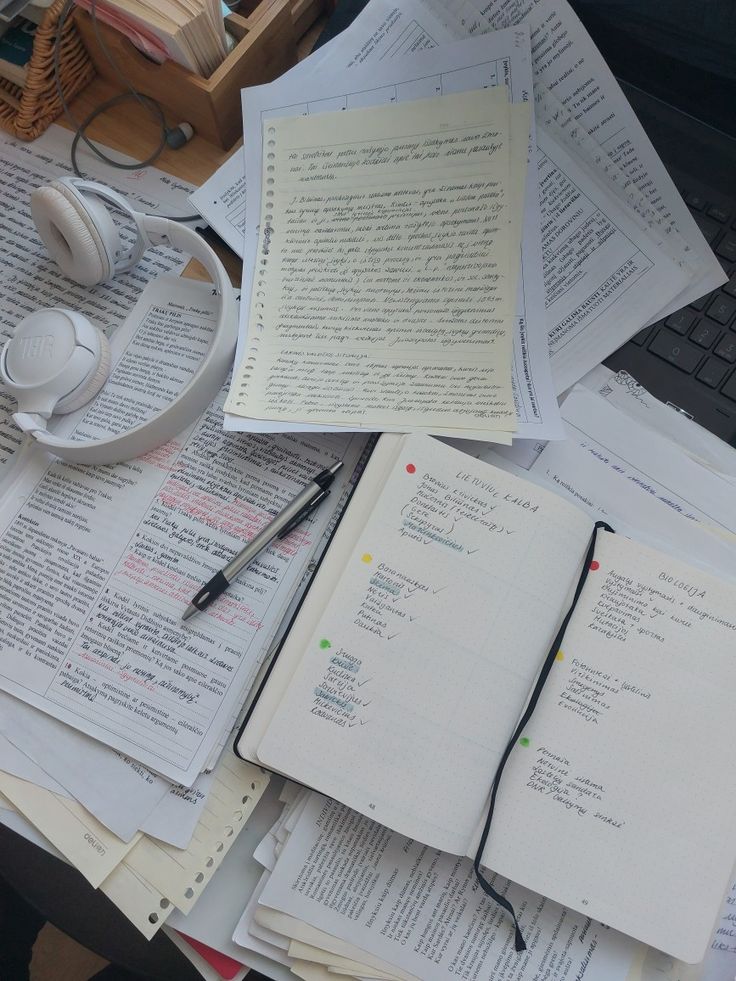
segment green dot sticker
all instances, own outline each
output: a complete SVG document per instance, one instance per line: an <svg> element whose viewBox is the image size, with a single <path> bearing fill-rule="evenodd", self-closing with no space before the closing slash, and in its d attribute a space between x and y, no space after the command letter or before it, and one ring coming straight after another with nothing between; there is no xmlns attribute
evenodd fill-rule
<svg viewBox="0 0 736 981"><path fill-rule="evenodd" d="M528 747L530 744L530 739L527 737L521 737L519 740L519 744L524 747Z"/></svg>
<svg viewBox="0 0 736 981"><path fill-rule="evenodd" d="M328 649L332 646L329 640L325 639L321 639L319 643L319 647L322 649Z"/></svg>

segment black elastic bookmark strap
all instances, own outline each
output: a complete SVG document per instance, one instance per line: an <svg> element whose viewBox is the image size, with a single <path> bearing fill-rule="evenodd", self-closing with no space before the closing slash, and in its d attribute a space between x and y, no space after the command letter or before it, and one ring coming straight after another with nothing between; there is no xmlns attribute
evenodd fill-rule
<svg viewBox="0 0 736 981"><path fill-rule="evenodd" d="M481 858L487 842L495 806L496 798L503 771L510 754L531 718L560 647L567 627L581 594L588 575L595 548L598 531L602 529L610 532L614 531L607 523L600 521L595 524L581 573L572 602L566 614L549 650L526 708L500 759L492 784L488 811L474 863L474 868L477 879L484 892L509 913L513 920L515 932L515 948L517 952L525 951L526 947L513 906L507 898L496 891L480 871Z"/></svg>

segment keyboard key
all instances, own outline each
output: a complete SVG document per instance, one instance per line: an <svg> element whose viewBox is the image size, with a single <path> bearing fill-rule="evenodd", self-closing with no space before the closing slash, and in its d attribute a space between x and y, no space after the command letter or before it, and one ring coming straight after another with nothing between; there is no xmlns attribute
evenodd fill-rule
<svg viewBox="0 0 736 981"><path fill-rule="evenodd" d="M692 192L685 195L685 201L689 207L695 210L701 211L704 209L706 202L702 196L696 192Z"/></svg>
<svg viewBox="0 0 736 981"><path fill-rule="evenodd" d="M736 402L736 372L734 372L721 390L721 393L730 399Z"/></svg>
<svg viewBox="0 0 736 981"><path fill-rule="evenodd" d="M710 348L718 338L720 334L720 329L713 324L705 320L701 320L693 329L690 334L690 338L694 343L703 348Z"/></svg>
<svg viewBox="0 0 736 981"><path fill-rule="evenodd" d="M697 366L702 356L702 352L670 331L661 328L649 346L648 350L686 373L692 373Z"/></svg>
<svg viewBox="0 0 736 981"><path fill-rule="evenodd" d="M732 298L722 295L715 295L706 312L709 318L724 326L730 322L736 312L736 298Z"/></svg>
<svg viewBox="0 0 736 981"><path fill-rule="evenodd" d="M716 249L717 255L724 258L730 262L736 262L736 231L731 231L726 233Z"/></svg>
<svg viewBox="0 0 736 981"><path fill-rule="evenodd" d="M639 346L643 346L652 333L653 327L646 327L631 338L631 342Z"/></svg>
<svg viewBox="0 0 736 981"><path fill-rule="evenodd" d="M728 284L727 283L722 287L723 291L731 296L736 297L736 272L731 274Z"/></svg>
<svg viewBox="0 0 736 981"><path fill-rule="evenodd" d="M696 213L693 216L707 242L711 245L721 230L721 226L713 220L708 218L701 214ZM730 237L727 234L726 238Z"/></svg>
<svg viewBox="0 0 736 981"><path fill-rule="evenodd" d="M722 358L731 364L736 363L736 335L730 334L726 334L719 342L716 346L713 352L716 356Z"/></svg>
<svg viewBox="0 0 736 981"><path fill-rule="evenodd" d="M693 325L697 318L695 313L687 309L681 309L667 317L664 324L669 327L677 333L684 336Z"/></svg>
<svg viewBox="0 0 736 981"><path fill-rule="evenodd" d="M728 223L731 217L731 213L721 206L714 204L707 208L706 214L721 223Z"/></svg>
<svg viewBox="0 0 736 981"><path fill-rule="evenodd" d="M690 303L690 307L696 310L701 311L703 310L710 300L713 294L709 293Z"/></svg>
<svg viewBox="0 0 736 981"><path fill-rule="evenodd" d="M721 362L712 357L707 359L696 375L697 379L712 388L717 388L722 382L729 368Z"/></svg>

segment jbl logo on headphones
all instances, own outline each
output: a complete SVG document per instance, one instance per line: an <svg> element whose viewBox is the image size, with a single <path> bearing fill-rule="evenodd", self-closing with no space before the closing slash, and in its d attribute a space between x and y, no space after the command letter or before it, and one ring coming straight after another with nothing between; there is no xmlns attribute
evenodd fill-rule
<svg viewBox="0 0 736 981"><path fill-rule="evenodd" d="M54 334L46 334L19 338L20 359L47 358L53 358Z"/></svg>

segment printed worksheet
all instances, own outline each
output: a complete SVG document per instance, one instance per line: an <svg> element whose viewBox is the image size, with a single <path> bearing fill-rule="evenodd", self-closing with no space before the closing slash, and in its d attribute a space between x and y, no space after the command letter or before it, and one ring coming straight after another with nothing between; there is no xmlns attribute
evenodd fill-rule
<svg viewBox="0 0 736 981"><path fill-rule="evenodd" d="M12 470L0 510L0 571L2 590L0 687L180 784L191 785L220 739L260 661L330 516L330 506L321 508L291 535L270 545L211 609L183 624L180 617L191 597L320 470L341 458L348 480L364 440L354 436L231 437L222 432L222 394L183 435L140 459L107 467L72 466L35 451L23 467ZM159 278L114 342L115 368L99 398L63 423L59 431L81 437L125 429L167 402L191 376L210 342L216 306L209 284Z"/></svg>
<svg viewBox="0 0 736 981"><path fill-rule="evenodd" d="M72 133L52 125L46 132L31 143L25 143L0 132L0 168L3 178L0 188L0 243L4 258L0 274L0 345L8 339L21 319L41 307L66 306L82 313L110 337L127 316L147 282L156 276L182 265L182 254L162 247L148 252L134 269L115 278L114 283L90 288L81 286L65 277L48 254L35 229L30 210L30 193L32 189L55 178L74 175L69 162ZM186 196L192 187L154 168L128 172L114 171L90 158L84 162L91 179L99 179L127 197L133 206L148 212L174 215L190 213ZM16 407L15 399L0 388L0 475L25 438L9 418ZM130 231L123 230L123 241L131 237Z"/></svg>

